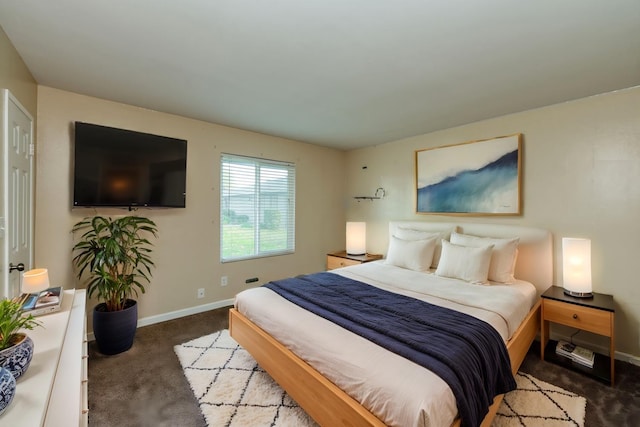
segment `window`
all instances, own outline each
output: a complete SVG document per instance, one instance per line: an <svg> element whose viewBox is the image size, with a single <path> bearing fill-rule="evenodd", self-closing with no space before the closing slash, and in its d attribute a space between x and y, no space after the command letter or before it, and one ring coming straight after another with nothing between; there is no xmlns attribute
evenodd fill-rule
<svg viewBox="0 0 640 427"><path fill-rule="evenodd" d="M225 154L221 155L221 188L220 192L221 220L221 258L222 262L293 253L295 248L295 165L290 163Z"/></svg>

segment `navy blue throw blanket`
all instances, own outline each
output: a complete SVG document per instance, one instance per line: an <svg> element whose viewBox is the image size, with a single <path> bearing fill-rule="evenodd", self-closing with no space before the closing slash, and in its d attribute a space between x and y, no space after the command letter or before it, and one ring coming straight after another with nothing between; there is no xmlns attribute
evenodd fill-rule
<svg viewBox="0 0 640 427"><path fill-rule="evenodd" d="M495 396L516 389L516 383L511 371L510 361L506 347L497 331L487 323L471 316L409 297L390 292L332 273L324 272L271 282L263 285L294 303L430 370L443 379L454 392L462 426L479 426Z"/></svg>

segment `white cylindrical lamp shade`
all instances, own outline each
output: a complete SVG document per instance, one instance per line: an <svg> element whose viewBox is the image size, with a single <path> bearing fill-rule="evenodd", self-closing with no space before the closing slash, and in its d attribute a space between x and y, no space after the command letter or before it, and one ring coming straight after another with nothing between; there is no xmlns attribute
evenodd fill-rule
<svg viewBox="0 0 640 427"><path fill-rule="evenodd" d="M592 296L591 259L591 242L589 239L577 238L562 238L563 264L563 286L565 293L573 296L584 297L588 297Z"/></svg>
<svg viewBox="0 0 640 427"><path fill-rule="evenodd" d="M22 292L30 294L38 293L47 289L50 287L48 272L48 269L44 268L40 268L27 271L23 273L22 284Z"/></svg>
<svg viewBox="0 0 640 427"><path fill-rule="evenodd" d="M346 227L346 250L349 255L366 255L366 222L347 222Z"/></svg>

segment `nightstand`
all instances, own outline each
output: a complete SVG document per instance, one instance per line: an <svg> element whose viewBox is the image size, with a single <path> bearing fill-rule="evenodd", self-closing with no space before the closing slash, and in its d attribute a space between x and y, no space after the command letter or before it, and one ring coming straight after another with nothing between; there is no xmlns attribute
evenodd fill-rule
<svg viewBox="0 0 640 427"><path fill-rule="evenodd" d="M347 266L360 264L377 260L382 259L383 256L379 254L351 255L348 255L345 251L336 252L327 254L327 270L331 270Z"/></svg>
<svg viewBox="0 0 640 427"><path fill-rule="evenodd" d="M552 286L542 294L541 323L541 358L584 373L592 377L614 385L614 354L615 350L614 319L615 309L612 295L593 293L593 297L587 298L577 298L565 294L562 287ZM552 322L609 337L610 344L609 357L596 353L593 368L583 366L561 356L556 355L555 350L557 341L549 340L549 322Z"/></svg>

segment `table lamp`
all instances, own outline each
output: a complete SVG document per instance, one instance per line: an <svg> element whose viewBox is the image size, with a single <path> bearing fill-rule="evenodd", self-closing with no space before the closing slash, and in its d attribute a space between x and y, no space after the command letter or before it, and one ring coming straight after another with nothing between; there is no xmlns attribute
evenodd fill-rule
<svg viewBox="0 0 640 427"><path fill-rule="evenodd" d="M591 260L591 242L589 239L577 238L562 238L563 264L563 283L564 293L571 296L585 298L592 297Z"/></svg>
<svg viewBox="0 0 640 427"><path fill-rule="evenodd" d="M49 288L50 286L48 273L48 269L44 268L40 268L38 269L34 269L24 272L22 276L22 292L28 294L37 294Z"/></svg>
<svg viewBox="0 0 640 427"><path fill-rule="evenodd" d="M366 222L347 222L346 227L346 252L350 255L366 255Z"/></svg>

